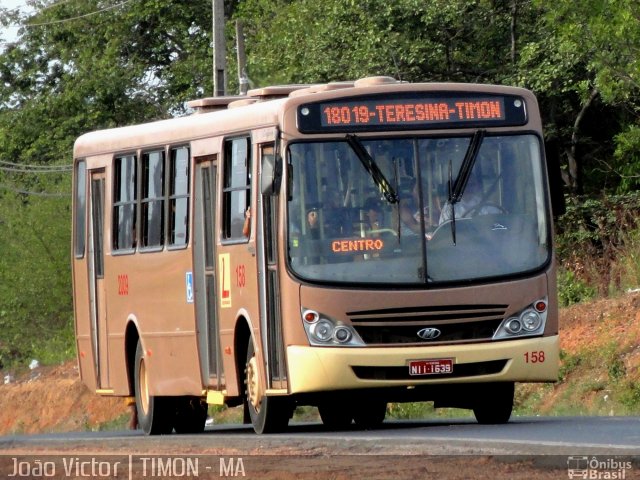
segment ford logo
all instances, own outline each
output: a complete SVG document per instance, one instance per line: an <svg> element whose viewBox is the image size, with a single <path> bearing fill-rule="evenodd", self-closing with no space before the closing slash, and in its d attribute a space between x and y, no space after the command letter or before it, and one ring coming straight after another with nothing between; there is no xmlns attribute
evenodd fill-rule
<svg viewBox="0 0 640 480"><path fill-rule="evenodd" d="M421 338L425 340L433 340L437 338L441 335L441 331L439 329L435 328L423 328L417 332L417 335Z"/></svg>

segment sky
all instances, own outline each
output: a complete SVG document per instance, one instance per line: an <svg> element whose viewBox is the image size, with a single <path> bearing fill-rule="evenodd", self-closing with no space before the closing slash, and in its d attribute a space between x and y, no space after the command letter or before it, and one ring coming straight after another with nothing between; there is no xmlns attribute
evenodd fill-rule
<svg viewBox="0 0 640 480"><path fill-rule="evenodd" d="M0 6L11 9L20 8L24 11L27 9L25 0L0 0ZM10 42L15 40L17 33L18 27L12 27L5 29L0 28L1 35L2 41L6 42Z"/></svg>

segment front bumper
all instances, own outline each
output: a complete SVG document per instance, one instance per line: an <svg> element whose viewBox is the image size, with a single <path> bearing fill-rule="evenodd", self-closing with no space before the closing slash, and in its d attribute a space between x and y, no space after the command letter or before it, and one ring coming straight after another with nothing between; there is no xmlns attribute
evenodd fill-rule
<svg viewBox="0 0 640 480"><path fill-rule="evenodd" d="M372 347L364 348L292 346L287 347L290 393L300 393L399 386L510 381L521 382L552 382L557 380L559 364L559 336L555 336L473 344L400 347ZM409 377L409 362L413 360L425 360L442 358L453 359L453 375L433 375ZM406 367L406 378L398 378L398 374L388 375L384 372L404 372ZM373 372L373 375L362 375L362 371ZM492 365L492 369L483 368L487 365Z"/></svg>

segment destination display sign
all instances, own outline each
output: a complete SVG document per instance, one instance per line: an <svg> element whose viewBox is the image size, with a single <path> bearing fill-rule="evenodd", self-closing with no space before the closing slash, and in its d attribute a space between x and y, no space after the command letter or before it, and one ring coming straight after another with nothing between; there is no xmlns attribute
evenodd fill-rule
<svg viewBox="0 0 640 480"><path fill-rule="evenodd" d="M342 132L376 130L400 130L477 127L508 126L524 125L527 121L525 102L521 97L502 95L447 93L424 93L354 97L332 101L305 104L298 107L298 129L304 133Z"/></svg>

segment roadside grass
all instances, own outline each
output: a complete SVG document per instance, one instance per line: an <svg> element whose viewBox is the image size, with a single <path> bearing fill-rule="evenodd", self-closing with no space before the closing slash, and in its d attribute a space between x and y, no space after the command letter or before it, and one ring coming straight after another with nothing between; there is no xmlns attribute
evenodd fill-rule
<svg viewBox="0 0 640 480"><path fill-rule="evenodd" d="M120 431L128 429L129 424L131 416L131 413L125 413L118 416L107 422L101 423L97 425L90 425L85 421L85 430L90 431Z"/></svg>
<svg viewBox="0 0 640 480"><path fill-rule="evenodd" d="M612 342L603 346L586 349L572 355L564 353L561 356L560 378L557 384L527 384L519 385L516 396L516 415L581 415L616 416L637 415L640 410L640 376L636 367L627 368L638 361L639 349L636 345L625 345Z"/></svg>

